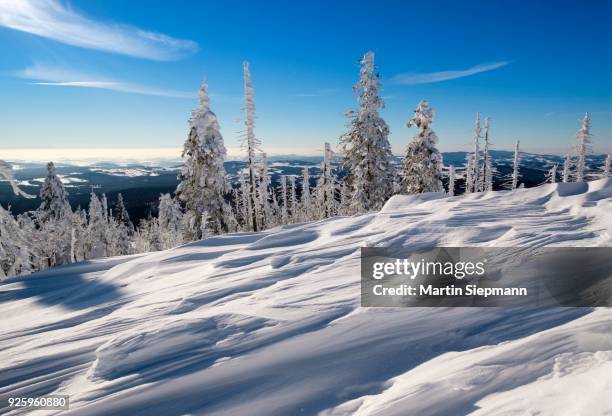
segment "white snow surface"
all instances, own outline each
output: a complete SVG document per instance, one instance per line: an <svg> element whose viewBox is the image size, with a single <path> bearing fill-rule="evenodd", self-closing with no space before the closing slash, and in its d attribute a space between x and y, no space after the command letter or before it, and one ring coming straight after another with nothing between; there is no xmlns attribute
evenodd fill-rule
<svg viewBox="0 0 612 416"><path fill-rule="evenodd" d="M449 415L612 415L612 314L609 308L360 308L359 248L363 246L603 246L612 246L612 178L585 183L563 183L513 191L481 193L448 198L440 194L393 197L379 213L281 227L259 233L239 233L211 238L163 252L89 261L0 282L0 397L69 394L71 409L61 415Z"/></svg>

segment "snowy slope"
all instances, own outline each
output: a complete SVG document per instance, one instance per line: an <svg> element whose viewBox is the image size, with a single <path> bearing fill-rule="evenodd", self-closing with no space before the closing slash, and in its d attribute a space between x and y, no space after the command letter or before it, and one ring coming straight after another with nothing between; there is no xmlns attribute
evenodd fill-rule
<svg viewBox="0 0 612 416"><path fill-rule="evenodd" d="M612 413L612 314L609 309L398 308L359 308L359 246L552 246L612 246L612 179L581 184L560 184L507 192L497 192L447 198L435 194L393 197L380 213L288 226L260 233L242 233L213 238L164 252L86 262L0 283L0 396L15 395L69 394L73 415L284 415L307 414L342 415L427 415L490 414L592 415Z"/></svg>

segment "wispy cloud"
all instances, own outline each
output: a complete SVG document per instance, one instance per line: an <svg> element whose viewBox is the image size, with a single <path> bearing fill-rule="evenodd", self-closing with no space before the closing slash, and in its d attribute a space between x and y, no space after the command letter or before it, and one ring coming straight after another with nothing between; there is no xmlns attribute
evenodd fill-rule
<svg viewBox="0 0 612 416"><path fill-rule="evenodd" d="M158 88L127 82L110 79L103 76L79 73L57 68L53 68L37 65L18 71L15 75L21 78L31 80L33 85L37 85L61 87L86 88L102 89L128 93L156 96L182 98L193 98L197 95L193 93Z"/></svg>
<svg viewBox="0 0 612 416"><path fill-rule="evenodd" d="M432 83L455 79L462 78L481 73L497 69L505 66L509 64L508 60L494 63L480 64L464 70L455 70L426 73L405 73L394 76L391 81L398 84L409 85Z"/></svg>
<svg viewBox="0 0 612 416"><path fill-rule="evenodd" d="M0 5L0 25L13 29L52 39L56 41L74 46L136 57L163 61L179 59L187 54L197 51L198 45L195 41L178 39L159 33L148 31L124 24L99 22L86 17L57 0L1 0Z"/></svg>

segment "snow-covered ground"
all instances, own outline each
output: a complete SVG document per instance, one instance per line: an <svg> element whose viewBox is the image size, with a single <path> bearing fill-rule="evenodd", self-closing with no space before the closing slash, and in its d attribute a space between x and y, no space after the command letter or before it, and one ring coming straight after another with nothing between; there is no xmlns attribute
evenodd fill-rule
<svg viewBox="0 0 612 416"><path fill-rule="evenodd" d="M484 193L448 198L431 195L393 197L380 213L282 227L261 233L241 233L212 238L164 252L80 263L0 283L0 396L70 394L71 410L63 414L86 415L312 415L612 415L612 313L610 309L564 308L535 309L517 308L360 308L359 246L612 246L612 178L583 184L570 183L506 192Z"/></svg>

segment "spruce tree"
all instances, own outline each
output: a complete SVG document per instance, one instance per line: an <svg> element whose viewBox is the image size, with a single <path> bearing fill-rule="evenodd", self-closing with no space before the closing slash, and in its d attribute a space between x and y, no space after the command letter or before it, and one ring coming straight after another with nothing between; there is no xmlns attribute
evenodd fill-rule
<svg viewBox="0 0 612 416"><path fill-rule="evenodd" d="M557 171L558 165L556 164L554 164L549 171L547 175L547 181L553 184L557 182Z"/></svg>
<svg viewBox="0 0 612 416"><path fill-rule="evenodd" d="M321 174L317 182L317 186L314 195L316 203L317 209L319 212L319 218L327 218L335 215L337 209L336 196L336 179L332 171L331 161L332 159L332 153L330 143L325 143L325 149L324 158L321 167Z"/></svg>
<svg viewBox="0 0 612 416"><path fill-rule="evenodd" d="M243 61L243 70L245 101L245 134L241 145L247 154L248 171L247 178L247 200L251 217L250 224L253 231L259 231L258 222L259 213L257 209L256 168L256 153L259 149L260 142L254 135L255 119L254 90L252 83L249 65L249 61Z"/></svg>
<svg viewBox="0 0 612 416"><path fill-rule="evenodd" d="M266 153L262 152L260 159L257 164L257 197L258 207L257 212L260 212L259 221L259 229L265 229L271 227L274 221L272 210L270 191L270 179L268 169L267 157Z"/></svg>
<svg viewBox="0 0 612 416"><path fill-rule="evenodd" d="M519 173L520 158L519 149L520 142L518 139L515 144L515 149L513 163L512 185L512 190L513 190L517 189Z"/></svg>
<svg viewBox="0 0 612 416"><path fill-rule="evenodd" d="M491 158L489 153L490 139L489 141L490 125L490 117L485 118L484 130L484 134L483 163L481 181L480 179L481 186L481 190L485 192L493 190L493 186L492 167Z"/></svg>
<svg viewBox="0 0 612 416"><path fill-rule="evenodd" d="M281 224L289 224L289 205L287 187L287 177L283 174L280 179L280 187L282 203L281 210Z"/></svg>
<svg viewBox="0 0 612 416"><path fill-rule="evenodd" d="M87 258L96 258L106 256L106 240L105 236L107 224L102 204L94 192L91 192L88 214L87 241Z"/></svg>
<svg viewBox="0 0 612 416"><path fill-rule="evenodd" d="M289 176L289 213L290 223L294 223L299 221L299 204L297 195L296 190L296 180L295 176Z"/></svg>
<svg viewBox="0 0 612 416"><path fill-rule="evenodd" d="M160 235L159 239L161 248L163 250L175 247L183 243L183 232L182 228L183 222L183 215L178 202L170 196L171 195L167 193L161 195L159 199L158 222L158 231Z"/></svg>
<svg viewBox="0 0 612 416"><path fill-rule="evenodd" d="M134 229L133 223L131 222L129 214L125 206L124 199L120 192L117 196L117 200L115 208L115 217L119 224L121 224L127 229L129 234L133 233Z"/></svg>
<svg viewBox="0 0 612 416"><path fill-rule="evenodd" d="M67 199L67 193L61 180L57 175L54 163L50 161L47 165L47 175L40 191L41 204L39 209L41 210L42 214L41 220L45 221L51 219L58 220L67 216L71 213L71 209Z"/></svg>
<svg viewBox="0 0 612 416"><path fill-rule="evenodd" d="M455 195L454 191L455 185L455 169L453 165L449 165L449 176L448 191L448 195L452 197L453 196Z"/></svg>
<svg viewBox="0 0 612 416"><path fill-rule="evenodd" d="M466 156L466 169L465 190L465 194L469 194L474 192L474 167L475 159L473 153L467 153Z"/></svg>
<svg viewBox="0 0 612 416"><path fill-rule="evenodd" d="M474 180L473 186L474 192L478 192L481 190L480 175L480 146L481 130L480 113L477 112L476 115L474 131L474 149L473 182Z"/></svg>
<svg viewBox="0 0 612 416"><path fill-rule="evenodd" d="M588 113L586 113L582 121L582 125L576 135L578 143L577 146L578 160L576 166L576 182L583 182L585 178L586 154L589 149L590 139L591 135L590 130L591 119Z"/></svg>
<svg viewBox="0 0 612 416"><path fill-rule="evenodd" d="M569 182L570 178L571 160L570 155L566 154L564 159L563 170L563 182Z"/></svg>
<svg viewBox="0 0 612 416"><path fill-rule="evenodd" d="M354 87L359 105L359 109L348 113L350 120L347 133L340 138L344 157L343 167L349 174L348 181L351 191L351 205L356 212L363 212L380 209L392 193L393 176L391 147L388 138L389 130L387 125L379 114L379 109L384 106L383 100L379 95L381 88L378 74L374 61L374 52L367 52L361 60L360 80Z"/></svg>
<svg viewBox="0 0 612 416"><path fill-rule="evenodd" d="M603 177L609 177L610 175L611 166L612 162L612 152L609 152L604 162L603 169Z"/></svg>
<svg viewBox="0 0 612 416"><path fill-rule="evenodd" d="M306 165L303 169L302 183L301 198L301 212L302 221L310 221L313 217L313 209L310 188L309 184L310 180L309 170Z"/></svg>
<svg viewBox="0 0 612 416"><path fill-rule="evenodd" d="M427 100L422 100L417 108L413 117L407 124L408 129L413 126L417 127L417 132L408 146L402 167L402 180L401 187L402 193L411 194L415 194L427 192L442 192L443 188L441 180L442 174L442 157L436 146L438 139L431 126L434 116L434 112L429 106Z"/></svg>
<svg viewBox="0 0 612 416"><path fill-rule="evenodd" d="M199 93L199 107L192 112L189 136L185 143L182 155L184 162L179 175L180 183L177 188L176 195L185 207L185 236L188 241L202 239L201 228L202 230L201 218L204 211L208 212L209 222L208 226L214 234L227 232L225 205L224 198L229 189L223 164L226 156L226 150L215 113L211 111L207 83L202 83Z"/></svg>

